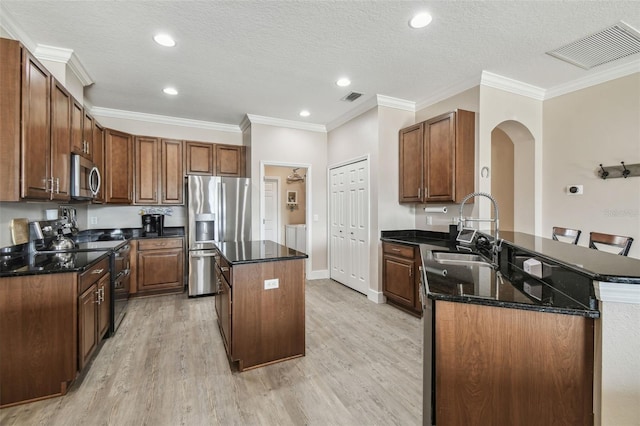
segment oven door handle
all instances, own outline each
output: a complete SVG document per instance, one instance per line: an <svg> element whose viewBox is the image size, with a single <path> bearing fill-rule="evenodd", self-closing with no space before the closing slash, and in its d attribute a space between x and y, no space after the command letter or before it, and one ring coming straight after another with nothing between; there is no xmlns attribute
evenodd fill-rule
<svg viewBox="0 0 640 426"><path fill-rule="evenodd" d="M190 257L194 258L209 257L214 257L218 255L216 253L206 254L191 253L190 256Z"/></svg>

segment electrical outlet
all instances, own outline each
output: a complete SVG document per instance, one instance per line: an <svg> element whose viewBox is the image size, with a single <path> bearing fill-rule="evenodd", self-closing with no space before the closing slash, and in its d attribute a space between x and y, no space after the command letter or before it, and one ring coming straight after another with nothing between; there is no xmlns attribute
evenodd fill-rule
<svg viewBox="0 0 640 426"><path fill-rule="evenodd" d="M97 225L98 223L98 218L94 216L90 217L89 223L92 225Z"/></svg>
<svg viewBox="0 0 640 426"><path fill-rule="evenodd" d="M270 279L264 281L264 289L266 290L275 289L279 287L279 279Z"/></svg>
<svg viewBox="0 0 640 426"><path fill-rule="evenodd" d="M426 224L428 225L432 225L433 223L432 216L428 215L426 217Z"/></svg>

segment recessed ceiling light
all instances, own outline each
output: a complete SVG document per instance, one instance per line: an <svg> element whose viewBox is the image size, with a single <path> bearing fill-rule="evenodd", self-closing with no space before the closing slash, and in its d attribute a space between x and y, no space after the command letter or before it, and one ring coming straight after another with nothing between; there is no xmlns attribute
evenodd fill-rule
<svg viewBox="0 0 640 426"><path fill-rule="evenodd" d="M417 28L415 29L426 27L432 21L432 17L429 13L423 12L425 13L420 13L415 15L409 22L409 25L413 28Z"/></svg>
<svg viewBox="0 0 640 426"><path fill-rule="evenodd" d="M176 44L175 40L170 36L167 34L158 34L153 37L153 38L155 42L163 46L168 47L174 47Z"/></svg>
<svg viewBox="0 0 640 426"><path fill-rule="evenodd" d="M306 117L310 116L310 112L307 110L303 110L298 114L302 117Z"/></svg>
<svg viewBox="0 0 640 426"><path fill-rule="evenodd" d="M336 83L338 86L343 87L349 86L351 83L351 81L347 78L340 78Z"/></svg>
<svg viewBox="0 0 640 426"><path fill-rule="evenodd" d="M165 94L172 95L177 95L178 93L178 92L175 88L169 87L165 88L164 87L163 91Z"/></svg>

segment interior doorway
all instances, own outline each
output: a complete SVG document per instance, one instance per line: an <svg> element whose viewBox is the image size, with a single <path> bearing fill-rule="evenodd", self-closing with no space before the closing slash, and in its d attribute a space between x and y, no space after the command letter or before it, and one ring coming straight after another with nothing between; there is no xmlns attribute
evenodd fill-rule
<svg viewBox="0 0 640 426"><path fill-rule="evenodd" d="M528 128L518 121L508 120L501 123L491 131L491 163L492 167L491 178L491 192L495 196L500 208L500 229L535 234L535 140Z"/></svg>
<svg viewBox="0 0 640 426"><path fill-rule="evenodd" d="M311 197L309 192L311 167L309 164L283 163L261 163L260 208L260 238L274 241L304 253L308 255L307 264L307 273L309 275L312 255L310 247L311 223L309 216L311 201Z"/></svg>

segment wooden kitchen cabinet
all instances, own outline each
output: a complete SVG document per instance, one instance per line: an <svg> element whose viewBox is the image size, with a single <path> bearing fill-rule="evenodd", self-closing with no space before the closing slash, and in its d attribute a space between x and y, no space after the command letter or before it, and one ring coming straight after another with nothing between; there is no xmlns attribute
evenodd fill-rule
<svg viewBox="0 0 640 426"><path fill-rule="evenodd" d="M134 145L135 161L135 174L134 203L139 204L147 205L150 204L158 204L158 188L159 142L158 138L136 136Z"/></svg>
<svg viewBox="0 0 640 426"><path fill-rule="evenodd" d="M136 262L136 294L141 295L180 292L184 291L184 248L182 236L173 238L164 238L142 239L137 241Z"/></svg>
<svg viewBox="0 0 640 426"><path fill-rule="evenodd" d="M71 152L84 156L85 154L85 149L83 128L84 116L84 110L82 104L77 101L78 100L72 99L72 118L71 147Z"/></svg>
<svg viewBox="0 0 640 426"><path fill-rule="evenodd" d="M422 317L422 308L419 296L419 288L421 276L420 269L421 261L419 249L417 247L383 242L383 294L387 298L387 302L410 313L415 316Z"/></svg>
<svg viewBox="0 0 640 426"><path fill-rule="evenodd" d="M457 110L430 119L423 122L400 130L399 135L399 203L453 202L459 202L468 194L474 191L475 161L475 112Z"/></svg>
<svg viewBox="0 0 640 426"><path fill-rule="evenodd" d="M217 176L240 177L244 177L246 173L245 147L237 145L227 145L215 144L215 153L216 169L215 173Z"/></svg>
<svg viewBox="0 0 640 426"><path fill-rule="evenodd" d="M203 143L199 142L185 141L185 174L208 175L214 175L215 171L215 145L211 143Z"/></svg>
<svg viewBox="0 0 640 426"><path fill-rule="evenodd" d="M73 102L73 98L59 82L52 77L51 98L51 167L52 184L51 199L58 201L66 201L70 199L70 152L71 130L71 106Z"/></svg>
<svg viewBox="0 0 640 426"><path fill-rule="evenodd" d="M109 258L106 258L79 275L78 281L79 285L78 308L78 371L81 371L92 357L100 342L108 330L110 319L110 305L111 301L110 282Z"/></svg>
<svg viewBox="0 0 640 426"><path fill-rule="evenodd" d="M0 287L0 390L0 408L17 404L65 394L71 382L75 379L77 370L77 332L78 316L77 305L78 297L75 273L58 273L54 274L40 274L12 277L3 277Z"/></svg>
<svg viewBox="0 0 640 426"><path fill-rule="evenodd" d="M83 135L84 155L87 159L93 160L93 134L94 118L86 111L84 111L83 116Z"/></svg>
<svg viewBox="0 0 640 426"><path fill-rule="evenodd" d="M105 160L104 153L105 129L94 120L93 123L93 161L95 166L97 167L102 178L101 184L98 192L92 202L96 204L101 204L105 202Z"/></svg>
<svg viewBox="0 0 640 426"><path fill-rule="evenodd" d="M135 204L148 205L162 204L167 205L178 205L183 204L184 200L183 142L178 140L163 139L137 136L135 140L135 179L134 200Z"/></svg>
<svg viewBox="0 0 640 426"><path fill-rule="evenodd" d="M105 172L103 178L103 182L105 190L105 202L115 204L131 204L133 201L133 140L131 135L126 133L110 129L107 129L105 135Z"/></svg>

